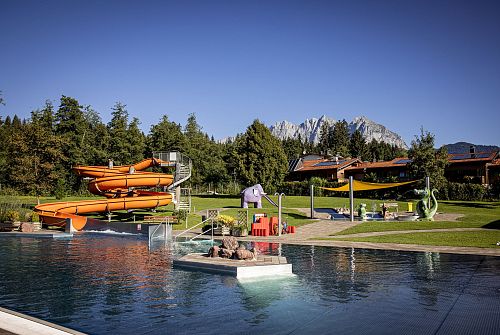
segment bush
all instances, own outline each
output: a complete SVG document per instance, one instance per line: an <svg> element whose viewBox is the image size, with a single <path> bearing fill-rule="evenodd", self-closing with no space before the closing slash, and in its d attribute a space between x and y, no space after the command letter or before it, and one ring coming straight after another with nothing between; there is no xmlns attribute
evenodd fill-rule
<svg viewBox="0 0 500 335"><path fill-rule="evenodd" d="M496 200L500 199L500 179L497 179L490 185L489 196L492 200Z"/></svg>
<svg viewBox="0 0 500 335"><path fill-rule="evenodd" d="M29 213L28 223L29 222L38 222L40 221L39 216L37 213L33 212Z"/></svg>
<svg viewBox="0 0 500 335"><path fill-rule="evenodd" d="M19 221L20 219L20 215L18 211L14 210L11 209L6 212L5 217L6 221Z"/></svg>
<svg viewBox="0 0 500 335"><path fill-rule="evenodd" d="M448 182L445 187L439 195L439 198L450 200L475 201L480 201L484 199L487 195L487 189L483 186L479 184L462 183Z"/></svg>
<svg viewBox="0 0 500 335"><path fill-rule="evenodd" d="M216 219L216 221L227 227L231 227L235 224L236 220L236 219L230 216L226 215L218 215Z"/></svg>
<svg viewBox="0 0 500 335"><path fill-rule="evenodd" d="M182 210L177 210L173 211L173 215L177 217L179 223L183 222L187 222L186 221L188 214L187 210L186 210L180 209Z"/></svg>

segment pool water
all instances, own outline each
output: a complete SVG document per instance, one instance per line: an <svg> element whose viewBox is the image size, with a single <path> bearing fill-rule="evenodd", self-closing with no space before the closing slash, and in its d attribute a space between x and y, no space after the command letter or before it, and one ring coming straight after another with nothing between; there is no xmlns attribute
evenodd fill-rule
<svg viewBox="0 0 500 335"><path fill-rule="evenodd" d="M207 249L208 245L190 245L186 243L171 247L159 243L150 251L146 240L142 238L83 234L68 240L53 240L22 238L0 238L0 306L24 313L91 334L220 334L403 334L500 334L500 258L481 256L336 248L253 243L262 253L285 255L293 265L294 277L242 283L231 277L172 268L172 259L192 250Z"/></svg>

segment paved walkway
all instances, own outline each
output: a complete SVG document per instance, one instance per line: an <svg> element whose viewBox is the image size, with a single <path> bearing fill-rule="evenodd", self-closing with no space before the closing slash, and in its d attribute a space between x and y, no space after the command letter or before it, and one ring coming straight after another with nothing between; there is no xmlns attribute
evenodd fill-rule
<svg viewBox="0 0 500 335"><path fill-rule="evenodd" d="M398 231L377 232L336 236L334 237L330 235L354 226L362 222L319 220L316 222L298 227L295 234L288 234L280 236L272 236L264 237L258 236L238 237L238 240L245 241L258 241L276 243L325 246L352 248L377 249L407 251L430 252L485 255L492 256L500 256L500 247L494 248L461 247L441 246L425 245L386 243L355 242L335 240L335 238L359 237L394 234L422 232L457 231L480 231L486 229L476 228L464 228L446 229L424 230Z"/></svg>

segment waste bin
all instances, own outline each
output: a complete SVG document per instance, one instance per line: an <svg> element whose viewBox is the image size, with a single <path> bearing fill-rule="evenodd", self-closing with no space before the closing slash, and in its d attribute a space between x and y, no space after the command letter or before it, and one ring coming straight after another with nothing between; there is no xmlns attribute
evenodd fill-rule
<svg viewBox="0 0 500 335"><path fill-rule="evenodd" d="M408 207L408 212L413 212L413 203L411 202L409 202L407 203Z"/></svg>

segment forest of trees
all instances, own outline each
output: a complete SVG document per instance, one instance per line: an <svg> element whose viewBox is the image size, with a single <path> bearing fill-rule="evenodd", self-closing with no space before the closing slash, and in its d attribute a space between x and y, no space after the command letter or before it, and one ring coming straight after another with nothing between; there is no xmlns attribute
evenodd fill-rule
<svg viewBox="0 0 500 335"><path fill-rule="evenodd" d="M203 131L194 114L189 115L184 126L169 120L168 115L159 115L159 122L151 126L147 135L140 129L140 119L130 117L125 104L117 102L111 110L111 121L105 125L98 112L89 105L82 105L76 98L61 96L58 107L48 100L42 108L32 111L29 119L21 119L17 115L0 118L0 192L35 195L53 195L59 192L70 194L87 194L85 183L71 172L71 167L79 165L107 165L108 159L113 159L116 165L134 163L151 156L154 151L179 151L189 156L193 162L193 174L189 185L199 190L205 190L210 187L219 191L239 192L242 187L261 182L268 192L275 191L285 178L287 170L287 160L309 153L325 153L356 157L367 161L391 159L406 153L400 149L382 142L372 141L367 143L358 131L349 136L346 121L341 121L322 131L321 140L318 145L300 139L287 139L282 141L274 137L266 126L257 120L252 123L243 134L239 134L234 140L226 143L219 143ZM5 110L7 106L1 105L1 109Z"/></svg>

